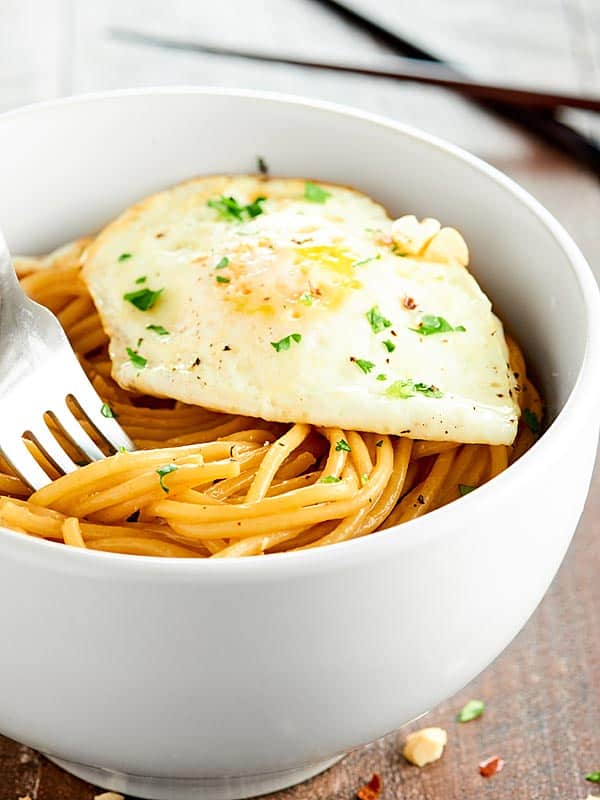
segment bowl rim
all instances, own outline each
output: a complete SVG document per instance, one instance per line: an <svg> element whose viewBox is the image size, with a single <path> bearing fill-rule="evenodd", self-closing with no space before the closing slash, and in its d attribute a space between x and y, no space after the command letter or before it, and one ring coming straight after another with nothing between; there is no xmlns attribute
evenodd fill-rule
<svg viewBox="0 0 600 800"><path fill-rule="evenodd" d="M0 543L12 544L16 554L26 557L47 559L54 567L99 572L110 576L122 572L154 579L187 576L218 580L226 576L262 579L318 569L336 568L378 556L373 550L385 551L386 546L400 550L425 545L445 534L445 530L467 513L481 512L490 497L497 503L519 482L525 470L536 470L561 443L569 440L595 404L596 389L600 384L600 369L594 376L594 365L600 361L600 328L593 325L593 320L600 315L600 292L589 264L569 234L547 209L526 190L498 169L460 147L413 126L390 119L385 116L329 101L280 92L207 86L175 85L113 90L87 93L29 104L0 114L0 125L9 120L72 106L137 96L188 95L246 98L265 103L274 103L319 110L389 129L411 139L416 139L475 170L484 173L520 202L522 209L536 217L547 229L566 256L579 287L586 328L586 345L581 365L569 396L549 428L520 459L477 491L414 520L360 538L313 549L273 554L260 557L238 557L219 559L171 558L93 551L93 555L80 549L22 534L0 526ZM437 524L444 517L446 524Z"/></svg>

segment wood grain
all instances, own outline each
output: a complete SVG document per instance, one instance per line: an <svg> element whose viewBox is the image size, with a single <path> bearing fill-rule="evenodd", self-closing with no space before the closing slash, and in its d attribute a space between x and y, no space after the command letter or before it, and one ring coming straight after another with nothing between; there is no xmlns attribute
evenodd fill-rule
<svg viewBox="0 0 600 800"><path fill-rule="evenodd" d="M368 36L356 32L310 0L263 0L262 4L228 0L208 4L182 0L107 0L75 3L70 0L4 0L0 7L0 109L75 91L171 83L194 83L274 89L348 103L409 122L458 143L495 164L532 191L571 232L600 276L600 195L596 182L575 164L449 93L359 76L319 75L299 68L247 63L220 57L156 51L112 41L105 32L110 25L121 25L177 35L194 31L232 45L276 46L304 56L365 56L386 52ZM349 800L374 771L384 778L383 800L514 800L578 800L600 791L584 781L584 773L600 767L600 470L596 471L587 507L572 548L549 593L529 623L503 655L470 686L407 729L358 750L321 776L273 796L280 800ZM353 0L452 60L490 80L499 79L564 89L595 91L600 84L600 4L595 0L421 0L418 4L407 0ZM33 800L90 800L100 791L66 774L30 749L0 736L0 800L29 795ZM398 740L410 729L428 724L443 725L449 732L449 743L442 761L420 770L403 761ZM454 721L457 710L471 697L481 698L488 704L484 718L461 726ZM507 761L503 772L487 780L478 775L478 761L497 753ZM579 115L576 124L599 131L598 122Z"/></svg>

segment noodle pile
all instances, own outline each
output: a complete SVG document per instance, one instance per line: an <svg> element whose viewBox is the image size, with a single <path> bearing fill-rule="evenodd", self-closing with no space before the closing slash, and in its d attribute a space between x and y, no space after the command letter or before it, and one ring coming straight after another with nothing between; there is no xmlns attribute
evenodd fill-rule
<svg viewBox="0 0 600 800"><path fill-rule="evenodd" d="M301 424L287 425L221 413L173 401L154 398L125 391L112 380L107 346L108 340L80 272L80 255L91 240L84 238L40 259L18 259L16 266L27 294L56 313L96 390L105 402L103 413L115 416L140 450L118 453L90 465L51 419L46 422L70 456L81 465L75 472L62 476L32 441L26 443L36 459L54 481L33 494L0 458L0 524L26 534L81 548L150 556L212 558L255 555L323 546L359 537L413 519L454 500L496 476L530 447L538 434L542 410L539 394L528 380L523 357L518 347L508 338L511 365L517 380L522 417L513 447L424 441ZM82 426L104 448L90 424L79 414Z"/></svg>

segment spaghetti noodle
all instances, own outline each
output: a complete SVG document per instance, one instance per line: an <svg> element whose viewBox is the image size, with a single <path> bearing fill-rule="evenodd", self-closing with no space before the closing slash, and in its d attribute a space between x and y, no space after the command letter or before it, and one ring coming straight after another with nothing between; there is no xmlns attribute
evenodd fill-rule
<svg viewBox="0 0 600 800"><path fill-rule="evenodd" d="M523 356L515 342L507 339L523 412L516 440L511 447L424 441L301 424L288 425L221 413L178 402L137 395L122 389L111 377L108 340L80 272L80 256L90 240L84 238L44 258L16 260L24 291L56 313L109 415L114 415L139 448L134 452L120 452L61 476L33 442L27 442L32 454L54 480L33 494L0 458L0 524L22 533L75 547L137 555L188 558L248 556L324 546L360 537L411 520L460 497L496 476L530 447L538 434L542 410L540 396L527 377ZM52 432L75 461L82 456L50 419ZM81 424L100 443L92 427L83 419Z"/></svg>

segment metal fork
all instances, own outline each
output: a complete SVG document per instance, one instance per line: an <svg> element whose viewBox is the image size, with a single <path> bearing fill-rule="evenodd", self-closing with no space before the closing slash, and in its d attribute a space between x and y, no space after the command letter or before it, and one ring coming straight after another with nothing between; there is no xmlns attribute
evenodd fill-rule
<svg viewBox="0 0 600 800"><path fill-rule="evenodd" d="M30 452L23 438L23 434L34 441L53 466L62 474L74 471L79 465L65 451L44 418L46 414L73 445L86 463L104 458L105 454L85 430L67 402L77 405L111 453L121 449L134 450L134 445L114 418L107 418L102 414L103 404L79 363L59 322L51 311L28 298L19 285L5 240L0 233L0 454L26 484L35 490L49 483L51 479Z"/></svg>

